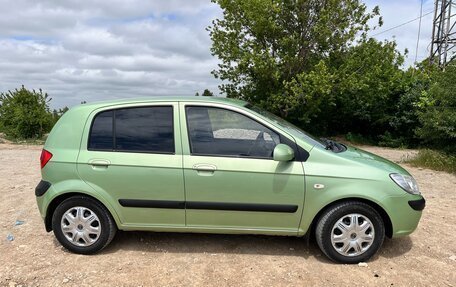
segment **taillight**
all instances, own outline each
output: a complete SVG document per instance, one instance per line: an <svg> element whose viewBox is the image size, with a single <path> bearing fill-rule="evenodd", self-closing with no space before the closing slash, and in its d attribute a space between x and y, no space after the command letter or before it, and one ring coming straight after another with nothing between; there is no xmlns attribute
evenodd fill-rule
<svg viewBox="0 0 456 287"><path fill-rule="evenodd" d="M43 148L40 158L41 169L45 167L45 166L52 157L54 155L48 151L44 149Z"/></svg>

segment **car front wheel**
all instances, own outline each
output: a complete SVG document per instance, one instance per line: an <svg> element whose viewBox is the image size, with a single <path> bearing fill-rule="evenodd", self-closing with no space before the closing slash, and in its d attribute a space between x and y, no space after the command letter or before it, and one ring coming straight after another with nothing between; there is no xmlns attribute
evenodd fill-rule
<svg viewBox="0 0 456 287"><path fill-rule="evenodd" d="M351 201L338 204L330 208L322 215L317 224L316 231L316 241L323 253L332 260L338 262L351 264L366 261L370 258L378 251L382 244L385 236L385 229L383 220L376 210L369 205L361 202Z"/></svg>

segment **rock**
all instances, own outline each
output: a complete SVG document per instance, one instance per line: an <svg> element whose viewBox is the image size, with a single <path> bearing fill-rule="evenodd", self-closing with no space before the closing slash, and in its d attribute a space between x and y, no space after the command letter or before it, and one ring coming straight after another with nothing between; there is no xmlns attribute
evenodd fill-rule
<svg viewBox="0 0 456 287"><path fill-rule="evenodd" d="M68 278L64 278L62 282L64 283L68 283L70 280Z"/></svg>
<svg viewBox="0 0 456 287"><path fill-rule="evenodd" d="M454 255L453 255L449 257L450 260L455 261L456 261L456 256Z"/></svg>
<svg viewBox="0 0 456 287"><path fill-rule="evenodd" d="M292 248L289 248L290 251L294 251L296 249Z"/></svg>
<svg viewBox="0 0 456 287"><path fill-rule="evenodd" d="M365 262L359 262L358 265L360 267L368 267L368 264Z"/></svg>
<svg viewBox="0 0 456 287"><path fill-rule="evenodd" d="M22 225L26 222L21 220L16 220L15 224L13 225L15 226Z"/></svg>
<svg viewBox="0 0 456 287"><path fill-rule="evenodd" d="M17 283L13 281L9 282L9 285L7 286L12 287L16 287L17 285Z"/></svg>

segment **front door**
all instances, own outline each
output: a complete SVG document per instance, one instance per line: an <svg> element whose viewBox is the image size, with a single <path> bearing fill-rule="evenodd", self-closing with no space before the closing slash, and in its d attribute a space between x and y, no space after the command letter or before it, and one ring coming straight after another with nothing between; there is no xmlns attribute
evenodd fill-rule
<svg viewBox="0 0 456 287"><path fill-rule="evenodd" d="M185 227L184 192L181 146L179 134L178 103L147 104L148 105L106 109L95 112L89 119L86 132L82 142L80 154L78 160L78 170L81 177L101 195L114 204L122 223L126 226L168 226Z"/></svg>
<svg viewBox="0 0 456 287"><path fill-rule="evenodd" d="M248 232L279 232L295 234L298 228L302 212L304 197L304 180L302 163L298 161L278 162L272 159L274 146L284 141L285 137L269 128L260 120L248 115L240 109L217 106L196 105L181 103L180 109L183 143L183 162L186 197L186 226L202 229L246 230ZM287 138L286 142L294 144L291 138Z"/></svg>

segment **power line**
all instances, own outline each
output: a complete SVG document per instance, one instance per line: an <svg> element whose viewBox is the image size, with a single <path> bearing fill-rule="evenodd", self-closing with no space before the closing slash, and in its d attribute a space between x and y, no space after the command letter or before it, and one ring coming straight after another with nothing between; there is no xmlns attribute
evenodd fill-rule
<svg viewBox="0 0 456 287"><path fill-rule="evenodd" d="M420 19L434 12L433 10L431 11L429 11L424 14L423 14L416 18L403 23L396 26L392 27L380 32L373 35L371 36L374 37L384 33L388 32L392 30L403 26L413 22L417 20L422 20Z"/></svg>
<svg viewBox="0 0 456 287"><path fill-rule="evenodd" d="M420 9L419 25L418 32L417 41L416 45L415 58L414 62L416 65L417 59L418 51L420 39L421 25L423 14L423 1L425 0L421 0Z"/></svg>

